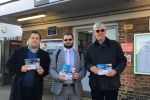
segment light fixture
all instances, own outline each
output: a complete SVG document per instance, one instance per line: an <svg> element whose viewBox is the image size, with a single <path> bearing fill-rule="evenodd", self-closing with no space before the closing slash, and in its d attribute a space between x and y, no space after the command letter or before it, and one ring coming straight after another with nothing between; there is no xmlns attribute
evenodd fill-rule
<svg viewBox="0 0 150 100"><path fill-rule="evenodd" d="M22 21L27 20L34 19L42 17L46 17L46 14L40 14L42 15L38 15L29 17L17 19L17 21Z"/></svg>
<svg viewBox="0 0 150 100"><path fill-rule="evenodd" d="M13 0L0 0L0 4L8 2Z"/></svg>

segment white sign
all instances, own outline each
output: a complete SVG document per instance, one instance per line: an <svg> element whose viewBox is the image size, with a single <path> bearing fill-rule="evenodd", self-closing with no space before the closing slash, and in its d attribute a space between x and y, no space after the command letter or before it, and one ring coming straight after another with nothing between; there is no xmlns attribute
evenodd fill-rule
<svg viewBox="0 0 150 100"><path fill-rule="evenodd" d="M139 74L149 74L150 76L150 33L144 33L142 34L134 34L134 73Z"/></svg>
<svg viewBox="0 0 150 100"><path fill-rule="evenodd" d="M131 66L131 55L125 55L125 56L127 59L127 66Z"/></svg>

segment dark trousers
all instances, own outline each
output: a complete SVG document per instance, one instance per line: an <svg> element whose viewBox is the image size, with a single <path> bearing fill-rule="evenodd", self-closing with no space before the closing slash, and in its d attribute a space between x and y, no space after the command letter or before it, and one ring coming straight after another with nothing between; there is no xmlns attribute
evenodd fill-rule
<svg viewBox="0 0 150 100"><path fill-rule="evenodd" d="M118 100L118 89L114 90L108 90L100 91L102 90L91 89L92 100L114 100ZM104 98L105 98L106 99L104 99Z"/></svg>
<svg viewBox="0 0 150 100"><path fill-rule="evenodd" d="M35 88L21 88L21 100L36 100L36 95Z"/></svg>

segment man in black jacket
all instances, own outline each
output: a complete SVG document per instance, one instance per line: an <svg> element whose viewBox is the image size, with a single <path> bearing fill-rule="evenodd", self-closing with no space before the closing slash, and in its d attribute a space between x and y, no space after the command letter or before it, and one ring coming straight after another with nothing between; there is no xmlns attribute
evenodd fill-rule
<svg viewBox="0 0 150 100"><path fill-rule="evenodd" d="M106 28L103 23L99 22L98 22L94 24L93 28L93 32L96 37L96 41L93 43L88 47L87 52L85 59L85 67L90 73L89 79L89 83L91 90L92 100L104 100L105 97L105 100L119 100L117 99L118 95L118 90L120 87L120 75L123 71L125 69L127 60L126 59L124 55L120 45L117 41L111 40L110 40L105 36L106 34ZM106 74L99 74L98 67L99 65L100 67L100 70L102 70L101 68L107 68L108 64L110 69ZM104 71L104 70L100 72L100 73ZM106 67L101 67L104 66Z"/></svg>
<svg viewBox="0 0 150 100"><path fill-rule="evenodd" d="M29 37L28 41L29 45L24 47L20 47L14 50L10 57L6 63L6 67L9 71L14 72L14 76L12 78L12 83L11 87L10 100L42 100L43 88L43 77L47 75L48 75L48 71L50 62L50 58L48 53L39 48L39 47L41 40L41 35L36 31L32 31L32 32ZM40 60L40 64L38 68L33 69L35 68L31 69L30 70L30 66L25 65L25 59L33 59L35 58L39 58Z"/></svg>

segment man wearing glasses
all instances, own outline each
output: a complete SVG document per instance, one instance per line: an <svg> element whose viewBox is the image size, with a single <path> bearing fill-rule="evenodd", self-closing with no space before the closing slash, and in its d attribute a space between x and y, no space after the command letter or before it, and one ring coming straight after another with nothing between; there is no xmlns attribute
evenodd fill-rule
<svg viewBox="0 0 150 100"><path fill-rule="evenodd" d="M85 75L86 73L84 66L84 61L83 54L80 56L79 52L73 49L74 38L72 34L70 33L65 33L63 37L63 40L64 48L60 50L53 53L53 56L50 67L50 71L49 72L51 77L53 78L54 82L52 87L52 91L55 95L55 100L81 100L82 96L82 90L83 92L81 81Z"/></svg>
<svg viewBox="0 0 150 100"><path fill-rule="evenodd" d="M93 43L88 47L87 52L85 59L85 68L90 72L89 79L89 83L91 90L92 100L104 100L105 97L105 100L119 100L117 99L118 95L118 90L120 87L120 75L123 71L125 69L127 60L126 59L124 55L121 47L119 43L116 41L108 39L105 35L106 35L106 28L103 23L99 22L98 22L94 24L93 28L93 32L96 37L96 41Z"/></svg>

